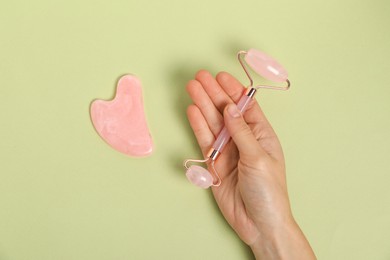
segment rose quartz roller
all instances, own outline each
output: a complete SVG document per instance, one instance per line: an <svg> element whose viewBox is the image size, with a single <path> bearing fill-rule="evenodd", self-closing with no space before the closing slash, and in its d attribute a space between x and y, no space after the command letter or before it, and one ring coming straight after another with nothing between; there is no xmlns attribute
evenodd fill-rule
<svg viewBox="0 0 390 260"><path fill-rule="evenodd" d="M255 49L251 49L247 51L240 51L238 54L238 59L250 81L250 84L245 92L236 105L241 112L244 113L248 105L251 101L259 88L275 89L280 90L285 90L289 89L290 85L287 72L280 64L271 57L260 51ZM184 166L187 170L186 175L190 182L199 187L204 188L208 188L211 186L219 186L222 182L214 166L216 160L230 139L230 136L225 126L220 133L207 155L207 158L203 160L188 159L184 161ZM251 69L264 78L279 83L284 81L285 86L277 86L259 85L254 87L252 78L246 66L248 64ZM189 163L203 163L210 164L211 167L217 180L215 181L210 172L204 168L194 164L188 167Z"/></svg>

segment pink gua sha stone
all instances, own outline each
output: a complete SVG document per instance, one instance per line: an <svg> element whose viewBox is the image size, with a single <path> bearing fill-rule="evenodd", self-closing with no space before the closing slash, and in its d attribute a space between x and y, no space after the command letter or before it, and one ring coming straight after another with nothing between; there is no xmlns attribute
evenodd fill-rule
<svg viewBox="0 0 390 260"><path fill-rule="evenodd" d="M186 176L190 182L199 187L202 188L206 189L213 185L213 179L211 175L207 170L200 166L196 165L193 165L188 168L186 172Z"/></svg>
<svg viewBox="0 0 390 260"><path fill-rule="evenodd" d="M255 49L251 49L247 51L245 56L245 60L250 67L257 73L269 80L276 82L284 82L288 79L288 74L284 67L271 57L263 52Z"/></svg>
<svg viewBox="0 0 390 260"><path fill-rule="evenodd" d="M126 75L120 78L117 87L116 95L114 99L109 101L101 100L94 100L90 109L91 119L96 130L105 141L116 150L127 155L137 157L142 157L150 155L153 149L152 139L147 125L144 111L141 84L137 77L130 75Z"/></svg>

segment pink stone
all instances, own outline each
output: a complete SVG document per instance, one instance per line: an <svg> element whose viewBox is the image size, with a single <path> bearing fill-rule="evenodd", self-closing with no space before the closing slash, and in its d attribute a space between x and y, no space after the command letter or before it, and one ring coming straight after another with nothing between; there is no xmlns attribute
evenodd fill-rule
<svg viewBox="0 0 390 260"><path fill-rule="evenodd" d="M255 49L250 49L245 56L245 60L248 64L254 71L262 76L267 79L276 82L283 82L287 80L288 74L284 67L271 57L266 54L265 53Z"/></svg>
<svg viewBox="0 0 390 260"><path fill-rule="evenodd" d="M201 188L207 189L208 188L213 184L213 178L209 172L207 170L200 166L196 165L191 165L186 172L186 175L189 181L195 185Z"/></svg>
<svg viewBox="0 0 390 260"><path fill-rule="evenodd" d="M90 110L91 118L94 126L99 135L111 146L116 150L130 156L141 157L152 154L153 146L152 139L147 124L144 111L142 93L142 88L139 79L131 75L126 75L120 78L117 87L116 95L114 99L109 101L101 100L96 100L92 102Z"/></svg>

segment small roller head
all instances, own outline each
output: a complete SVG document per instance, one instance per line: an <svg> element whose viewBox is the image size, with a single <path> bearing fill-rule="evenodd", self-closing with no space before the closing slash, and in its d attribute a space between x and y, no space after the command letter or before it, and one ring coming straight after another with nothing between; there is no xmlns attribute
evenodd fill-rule
<svg viewBox="0 0 390 260"><path fill-rule="evenodd" d="M202 167L197 165L192 165L186 170L186 175L189 181L198 187L206 189L213 185L213 178L209 171Z"/></svg>

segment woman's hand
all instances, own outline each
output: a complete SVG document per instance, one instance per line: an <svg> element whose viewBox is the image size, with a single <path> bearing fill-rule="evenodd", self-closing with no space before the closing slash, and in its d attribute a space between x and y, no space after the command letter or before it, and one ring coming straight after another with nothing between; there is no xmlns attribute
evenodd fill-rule
<svg viewBox="0 0 390 260"><path fill-rule="evenodd" d="M219 157L215 165L223 183L218 187L212 188L215 199L223 215L242 240L251 247L257 259L315 259L314 253L295 221L292 215L287 192L285 173L285 164L281 146L276 135L255 99L251 101L244 115L240 113L235 104L241 97L245 89L236 79L229 74L224 72L219 73L215 79L208 71L200 71L187 85L187 90L194 104L189 106L187 112L189 121L204 156L209 150L225 124L232 138Z"/></svg>

